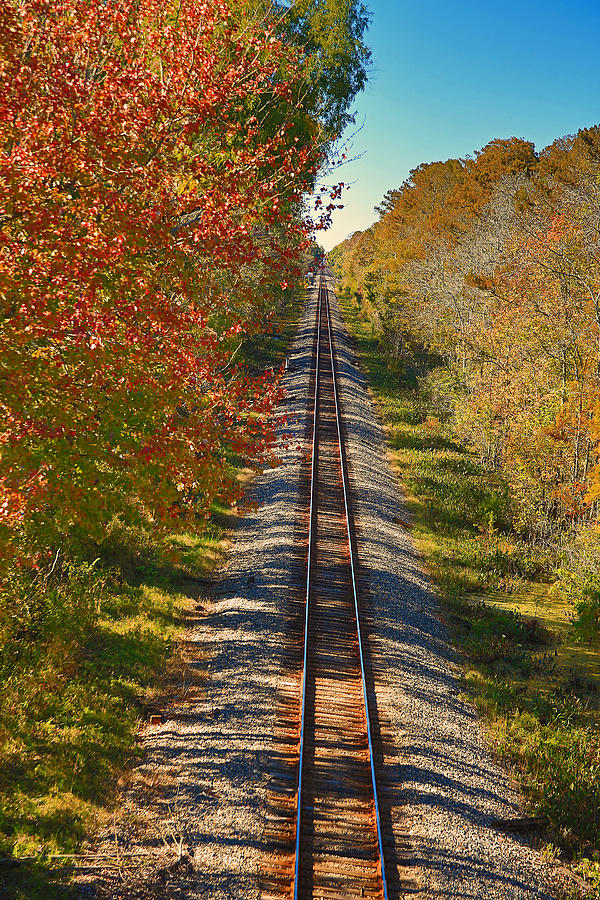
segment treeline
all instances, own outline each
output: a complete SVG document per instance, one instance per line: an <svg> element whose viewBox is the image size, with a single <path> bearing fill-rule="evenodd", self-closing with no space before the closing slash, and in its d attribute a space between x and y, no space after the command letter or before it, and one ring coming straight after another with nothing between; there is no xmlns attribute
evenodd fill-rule
<svg viewBox="0 0 600 900"><path fill-rule="evenodd" d="M378 209L379 219L368 231L354 234L330 254L348 296L354 294L375 326L390 356L407 367L418 367L424 353L437 362L424 384L441 418L451 419L455 428L477 448L486 465L507 475L516 501L516 523L532 540L547 545L559 543L566 532L580 534L597 521L600 492L600 126L558 140L537 154L533 144L522 139L493 140L471 158L424 164L413 170L400 189L389 191Z"/></svg>
<svg viewBox="0 0 600 900"><path fill-rule="evenodd" d="M309 222L302 202L350 115L351 100L364 83L369 53L362 40L368 17L361 4L307 0L291 5L261 0L229 3L198 0L133 0L90 4L76 0L9 0L0 11L0 408L2 412L0 471L0 576L17 565L31 573L50 568L72 545L101 542L112 520L168 529L207 517L214 499L234 499L238 489L226 460L232 451L260 464L272 443L276 379L270 376L249 377L238 351L244 338L276 328L278 311L300 273L311 229L325 222Z"/></svg>

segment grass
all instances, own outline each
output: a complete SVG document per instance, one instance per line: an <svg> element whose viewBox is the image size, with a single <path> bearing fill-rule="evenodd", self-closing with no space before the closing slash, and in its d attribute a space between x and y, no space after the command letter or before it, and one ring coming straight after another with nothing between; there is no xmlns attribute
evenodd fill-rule
<svg viewBox="0 0 600 900"><path fill-rule="evenodd" d="M386 430L390 459L403 487L413 527L413 535L441 599L442 612L464 663L464 690L485 717L492 745L520 780L532 811L547 818L549 837L563 858L572 859L600 896L600 646L581 643L572 625L572 604L557 590L548 556L530 546L512 527L510 491L501 478L484 469L472 451L459 441L449 425L439 422L418 380L386 357L374 332L352 299L342 302L345 319L354 338Z"/></svg>
<svg viewBox="0 0 600 900"><path fill-rule="evenodd" d="M182 680L178 642L204 589L202 585L222 560L227 544L227 533L236 527L237 510L215 504L210 525L202 531L159 537L151 530L127 529L115 521L104 543L88 557L69 562L61 557L53 571L43 576L16 575L10 592L23 598L23 615L17 622L11 612L15 601L0 608L2 702L0 708L0 895L22 900L49 900L73 897L65 870L65 855L77 852L86 837L110 817L130 771L142 753L137 739L140 725L154 708L160 710ZM255 367L280 366L303 306L303 292L297 291L283 311L281 332L254 339L242 348L242 356ZM245 486L253 474L242 459L232 457L230 463Z"/></svg>
<svg viewBox="0 0 600 900"><path fill-rule="evenodd" d="M215 527L200 535L188 534L160 541L148 534L122 529L116 523L95 565L81 563L64 568L43 590L63 599L62 608L56 599L52 627L46 618L43 634L32 635L2 658L3 700L0 719L0 856L25 861L17 870L7 871L0 866L0 887L20 898L42 898L70 896L57 871L62 854L75 852L88 832L103 821L111 810L119 784L140 754L136 741L138 726L155 699L167 689L178 638L184 627L184 616L198 598L188 579L206 576L223 556L224 542L221 530Z"/></svg>
<svg viewBox="0 0 600 900"><path fill-rule="evenodd" d="M303 307L305 296L305 289L303 284L296 290L288 291L289 295L284 304L277 310L278 327L275 333L257 334L245 339L241 351L241 355L250 371L261 372L270 367L277 368L285 358L286 350L295 334Z"/></svg>

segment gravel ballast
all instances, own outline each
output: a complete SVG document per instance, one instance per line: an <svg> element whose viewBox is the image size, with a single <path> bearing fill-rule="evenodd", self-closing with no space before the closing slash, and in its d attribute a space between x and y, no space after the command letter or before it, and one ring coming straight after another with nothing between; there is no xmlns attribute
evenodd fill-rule
<svg viewBox="0 0 600 900"><path fill-rule="evenodd" d="M183 699L165 711L165 722L142 733L145 756L112 826L100 838L95 849L118 856L117 865L81 880L81 898L240 898L254 900L258 897L267 793L276 745L276 700L282 653L289 631L291 574L301 460L306 452L305 431L316 292L312 293L290 354L286 378L289 439L280 451L281 464L256 478L251 493L258 505L241 520L224 572L203 618L188 634L187 652L205 677L203 695L192 703ZM403 514L400 492L388 462L384 435L334 301L333 313L342 403L359 534L358 545L363 578L367 584L372 624L369 638L377 674L377 704L386 723L385 766L396 782L391 817L406 878L406 895L436 898L551 898L552 865L520 836L492 829L492 820L521 816L523 808L508 778L492 758L474 712L459 696L458 669L444 628L437 617L437 605L408 532L397 521Z"/></svg>

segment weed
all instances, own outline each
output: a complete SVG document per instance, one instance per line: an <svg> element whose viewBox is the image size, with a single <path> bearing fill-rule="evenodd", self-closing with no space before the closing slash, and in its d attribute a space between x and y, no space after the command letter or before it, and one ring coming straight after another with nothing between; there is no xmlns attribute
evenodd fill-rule
<svg viewBox="0 0 600 900"><path fill-rule="evenodd" d="M74 851L114 795L117 780L136 757L135 737L143 700L155 687L180 626L180 611L187 598L180 580L181 567L168 544L133 531L129 534L117 525L113 536L93 563L72 563L54 571L51 578L20 574L9 587L22 591L21 615L4 624L4 642L0 662L3 686L0 729L0 853L11 858L34 857L34 866L24 865L11 874L16 897L18 883L30 884L31 896L46 882L47 894L40 888L39 897L60 895L59 883L54 884L51 864L44 869L42 863L61 853ZM195 548L195 572L205 571L207 544L202 538L190 535L189 541Z"/></svg>
<svg viewBox="0 0 600 900"><path fill-rule="evenodd" d="M579 640L594 644L600 642L600 540L597 532L587 532L578 536L562 550L562 564L558 571L558 579L559 587L571 603L573 626Z"/></svg>

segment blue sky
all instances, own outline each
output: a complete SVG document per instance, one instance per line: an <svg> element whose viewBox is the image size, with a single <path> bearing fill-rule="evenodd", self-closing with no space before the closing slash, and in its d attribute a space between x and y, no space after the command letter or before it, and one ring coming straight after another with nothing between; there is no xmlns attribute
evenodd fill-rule
<svg viewBox="0 0 600 900"><path fill-rule="evenodd" d="M356 103L357 123L365 125L353 140L353 153L363 157L341 168L335 178L354 184L344 196L345 209L337 212L331 230L318 236L327 250L354 231L366 228L377 218L373 209L388 189L400 186L410 170L423 162L466 156L496 137L518 136L534 141L539 150L557 137L600 122L600 2L589 0L556 0L491 3L468 0L459 4L440 0L367 0L374 18L367 37L373 53L370 83Z"/></svg>

